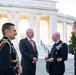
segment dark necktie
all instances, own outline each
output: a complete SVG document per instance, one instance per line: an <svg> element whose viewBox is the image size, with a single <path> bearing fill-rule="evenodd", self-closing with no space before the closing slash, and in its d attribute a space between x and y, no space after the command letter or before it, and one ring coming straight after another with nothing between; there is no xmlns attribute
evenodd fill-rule
<svg viewBox="0 0 76 75"><path fill-rule="evenodd" d="M34 44L32 40L30 40L30 42L34 51L35 51Z"/></svg>

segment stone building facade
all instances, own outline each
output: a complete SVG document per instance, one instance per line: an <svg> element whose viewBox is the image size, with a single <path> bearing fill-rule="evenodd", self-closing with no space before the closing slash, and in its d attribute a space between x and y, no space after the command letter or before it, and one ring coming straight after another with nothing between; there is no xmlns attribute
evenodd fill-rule
<svg viewBox="0 0 76 75"><path fill-rule="evenodd" d="M2 24L6 22L11 22L15 24L16 25L16 29L18 33L17 38L16 36L16 40L18 43L20 39L26 36L25 33L27 28L31 28L33 29L35 33L34 40L39 44L41 40L46 44L50 44L51 43L52 45L52 40L51 38L52 34L56 31L60 32L61 36L61 39L65 42L69 43L70 35L71 37L72 28L72 24L76 19L76 18L69 15L65 15L61 13L58 13L58 10L60 10L56 8L56 4L57 2L53 0L0 0L0 38L2 37L1 28Z"/></svg>

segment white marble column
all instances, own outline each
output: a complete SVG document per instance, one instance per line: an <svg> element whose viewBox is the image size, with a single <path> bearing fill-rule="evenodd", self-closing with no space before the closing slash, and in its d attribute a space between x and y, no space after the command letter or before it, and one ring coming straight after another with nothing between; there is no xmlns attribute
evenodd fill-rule
<svg viewBox="0 0 76 75"><path fill-rule="evenodd" d="M18 33L18 29L19 21L19 13L16 12L15 15L15 22L14 20L15 24L16 30Z"/></svg>
<svg viewBox="0 0 76 75"><path fill-rule="evenodd" d="M8 11L8 22L11 22L12 14L12 12Z"/></svg>
<svg viewBox="0 0 76 75"><path fill-rule="evenodd" d="M55 32L57 32L57 14L56 13L52 13L50 16L50 42L52 46L53 43L52 38L52 34Z"/></svg>
<svg viewBox="0 0 76 75"><path fill-rule="evenodd" d="M67 26L65 20L63 23L63 34L64 42L68 43L67 42Z"/></svg>
<svg viewBox="0 0 76 75"><path fill-rule="evenodd" d="M19 19L19 13L16 12L15 14L15 18L14 22L17 33L15 42L16 40L17 44L19 40L18 37L18 31Z"/></svg>
<svg viewBox="0 0 76 75"><path fill-rule="evenodd" d="M40 15L37 15L37 22L36 26L37 24L36 29L36 41L39 45L40 41Z"/></svg>
<svg viewBox="0 0 76 75"><path fill-rule="evenodd" d="M33 25L34 23L33 19L33 15L34 14L30 13L30 26L28 26L32 29L33 29Z"/></svg>

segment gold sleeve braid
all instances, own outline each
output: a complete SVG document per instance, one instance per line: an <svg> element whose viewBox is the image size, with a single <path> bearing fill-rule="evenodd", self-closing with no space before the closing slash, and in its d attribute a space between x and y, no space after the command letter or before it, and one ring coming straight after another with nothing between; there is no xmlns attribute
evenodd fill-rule
<svg viewBox="0 0 76 75"><path fill-rule="evenodd" d="M61 58L57 58L57 62L61 62L63 59Z"/></svg>
<svg viewBox="0 0 76 75"><path fill-rule="evenodd" d="M2 39L4 40L0 43L0 52L1 50L5 44L8 44L10 48L10 53L11 55L12 49L10 44L6 39Z"/></svg>
<svg viewBox="0 0 76 75"><path fill-rule="evenodd" d="M60 58L57 58L57 62L61 62L63 60L60 56ZM63 43L62 43L58 45L61 46L61 48Z"/></svg>
<svg viewBox="0 0 76 75"><path fill-rule="evenodd" d="M16 69L19 65L19 59L18 55L16 55L16 59L11 61L14 63L16 63L16 66L13 68Z"/></svg>
<svg viewBox="0 0 76 75"><path fill-rule="evenodd" d="M16 55L16 59L14 60L11 61L13 62L17 62L19 59L18 55Z"/></svg>

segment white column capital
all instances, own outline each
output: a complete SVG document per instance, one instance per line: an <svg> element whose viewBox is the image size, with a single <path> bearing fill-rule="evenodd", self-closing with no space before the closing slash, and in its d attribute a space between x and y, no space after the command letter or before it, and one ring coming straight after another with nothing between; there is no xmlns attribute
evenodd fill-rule
<svg viewBox="0 0 76 75"><path fill-rule="evenodd" d="M57 12L52 12L48 15L55 16L56 15L57 17Z"/></svg>
<svg viewBox="0 0 76 75"><path fill-rule="evenodd" d="M29 13L30 15L34 15L34 13Z"/></svg>
<svg viewBox="0 0 76 75"><path fill-rule="evenodd" d="M7 11L8 13L12 13L12 11Z"/></svg>

